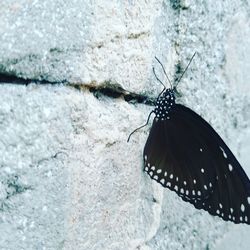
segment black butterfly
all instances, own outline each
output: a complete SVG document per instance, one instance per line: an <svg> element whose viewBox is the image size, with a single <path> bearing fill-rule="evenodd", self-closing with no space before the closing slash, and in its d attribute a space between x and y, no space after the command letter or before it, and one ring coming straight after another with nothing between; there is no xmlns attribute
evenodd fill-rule
<svg viewBox="0 0 250 250"><path fill-rule="evenodd" d="M215 130L200 116L190 109L180 104L175 103L174 87L169 89L164 88L157 98L155 109L151 112L148 118L147 125L152 112L155 116L143 153L144 161L144 170L148 173L150 177L171 190L176 192L183 200L191 203L198 209L203 209L207 211L212 215L216 215L227 221L250 224L250 180L233 154ZM190 64L195 54L194 54L188 65L179 79L178 83ZM168 77L160 61L156 58L161 65L166 76L170 82ZM156 79L163 84L156 75L153 68ZM142 127L140 127L131 133L128 140L133 133Z"/></svg>

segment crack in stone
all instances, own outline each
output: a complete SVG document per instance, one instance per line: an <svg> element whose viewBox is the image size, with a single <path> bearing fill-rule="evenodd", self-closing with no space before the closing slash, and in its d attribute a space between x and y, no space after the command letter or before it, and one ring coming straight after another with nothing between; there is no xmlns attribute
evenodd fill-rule
<svg viewBox="0 0 250 250"><path fill-rule="evenodd" d="M21 182L18 175L13 175L15 176L10 176L3 185L4 185L5 189L5 192L6 194L4 198L0 200L0 211L5 211L11 207L8 201L9 200L13 197L17 195L21 194L29 190L33 190L33 187L29 185L27 185Z"/></svg>
<svg viewBox="0 0 250 250"><path fill-rule="evenodd" d="M73 87L79 90L83 90L87 89L98 99L102 96L106 96L112 98L123 98L126 102L133 103L142 103L147 105L154 106L155 104L156 99L142 94L138 94L133 92L128 91L122 88L119 84L113 83L110 82L110 81L106 81L101 84L98 85L94 82L90 84L69 84L69 86Z"/></svg>
<svg viewBox="0 0 250 250"><path fill-rule="evenodd" d="M27 185L23 185L19 182L19 178L16 174L15 176L7 181L7 194L6 199L8 199L16 195L23 193L28 190L32 190L32 187Z"/></svg>
<svg viewBox="0 0 250 250"><path fill-rule="evenodd" d="M141 32L139 33L132 33L128 34L127 38L130 39L137 39L144 36L149 36L149 32Z"/></svg>
<svg viewBox="0 0 250 250"><path fill-rule="evenodd" d="M184 0L170 0L171 7L176 11L180 11L179 12L182 10L187 10L189 7L186 5Z"/></svg>
<svg viewBox="0 0 250 250"><path fill-rule="evenodd" d="M13 84L28 85L32 83L39 84L63 84L67 83L66 81L56 82L49 81L45 80L33 79L27 79L10 74L6 73L0 73L0 83L9 84Z"/></svg>
<svg viewBox="0 0 250 250"><path fill-rule="evenodd" d="M95 81L91 82L90 84L68 83L66 81L60 82L53 82L44 80L28 79L23 78L13 75L2 73L0 73L0 83L9 84L18 84L22 85L37 84L45 84L54 85L65 84L66 87L69 86L79 90L89 90L98 100L102 96L106 96L112 98L123 98L126 102L133 103L142 103L147 105L154 106L156 99L142 94L139 94L125 90L119 84L110 82L111 81L106 81L98 85Z"/></svg>
<svg viewBox="0 0 250 250"><path fill-rule="evenodd" d="M36 165L36 167L39 167L43 162L52 160L53 159L57 159L60 154L65 155L68 157L68 154L67 153L62 151L59 151L57 152L53 155L49 157L43 158L38 161Z"/></svg>

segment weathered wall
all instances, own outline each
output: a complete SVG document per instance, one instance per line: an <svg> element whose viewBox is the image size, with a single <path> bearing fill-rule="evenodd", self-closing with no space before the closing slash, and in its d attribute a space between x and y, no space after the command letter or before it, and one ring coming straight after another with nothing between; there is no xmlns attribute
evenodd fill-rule
<svg viewBox="0 0 250 250"><path fill-rule="evenodd" d="M177 1L170 0L138 1L75 1L65 2L61 0L49 1L12 1L2 0L0 11L0 128L0 249L109 249L150 249L154 250L167 249L248 249L249 226L226 223L181 201L175 194L155 183L142 172L142 152L149 128L142 130L133 136L130 143L126 142L128 134L139 125L144 123L152 107L144 104L128 103L122 98L111 98L89 92L87 87L80 90L69 85L64 81L78 85L101 85L106 82L118 84L127 90L153 97L161 90L152 73L153 65L163 80L163 74L154 59L155 54L162 61L172 80L176 75L178 66L183 68L196 50L198 54L179 86L182 97L178 100L198 112L215 127L239 158L246 171L250 175L249 159L250 141L250 74L250 5L248 1L227 0L222 2L204 1L198 4L195 0ZM21 77L19 84L9 84L3 80L5 74ZM39 83L26 85L24 79L48 81L52 84Z"/></svg>

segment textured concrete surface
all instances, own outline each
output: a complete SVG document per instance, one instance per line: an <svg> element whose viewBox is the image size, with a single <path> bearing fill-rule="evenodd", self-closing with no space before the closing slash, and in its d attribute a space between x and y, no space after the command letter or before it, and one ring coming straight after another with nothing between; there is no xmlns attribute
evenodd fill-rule
<svg viewBox="0 0 250 250"><path fill-rule="evenodd" d="M141 104L130 104L119 98L96 97L86 89L81 91L66 85L20 85L1 83L0 89L0 249L8 250L23 249L141 249L145 250L214 249L247 249L250 230L248 226L226 223L181 201L176 195L150 180L142 171L142 152L149 127L142 130L133 136L130 143L126 143L127 136L135 128L144 123L152 107ZM195 0L171 1L75 1L68 3L62 1L3 1L0 10L0 72L29 79L99 85L106 81L119 84L127 90L154 96L162 89L151 72L154 65L160 78L164 79L160 67L154 60L155 55L161 60L169 73L171 79L175 78L196 50L197 55L178 88L182 95L178 101L194 109L211 123L238 157L246 171L250 175L249 157L250 141L250 96L249 91L250 49L250 5L248 1L229 0L221 2L208 1L197 4Z"/></svg>
<svg viewBox="0 0 250 250"><path fill-rule="evenodd" d="M0 87L3 104L0 109L1 119L1 223L0 232L1 236L0 249L135 249L140 246L143 250L147 246L151 249L203 249L214 244L227 229L227 224L200 211L195 210L191 205L184 203L177 197L150 180L141 170L141 153L147 134L142 132L135 136L128 145L126 141L129 131L144 120L143 114L149 111L148 107L141 105L135 107L119 99L115 100L105 98L97 99L91 94L62 86L32 85L28 86L4 85Z"/></svg>

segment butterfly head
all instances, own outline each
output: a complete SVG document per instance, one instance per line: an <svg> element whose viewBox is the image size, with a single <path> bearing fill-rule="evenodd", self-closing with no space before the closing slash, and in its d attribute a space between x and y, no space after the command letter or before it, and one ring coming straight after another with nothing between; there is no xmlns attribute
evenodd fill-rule
<svg viewBox="0 0 250 250"><path fill-rule="evenodd" d="M170 113L175 104L175 97L174 93L172 89L167 89L157 98L156 105L154 112L156 116L159 120L165 120L170 119Z"/></svg>

